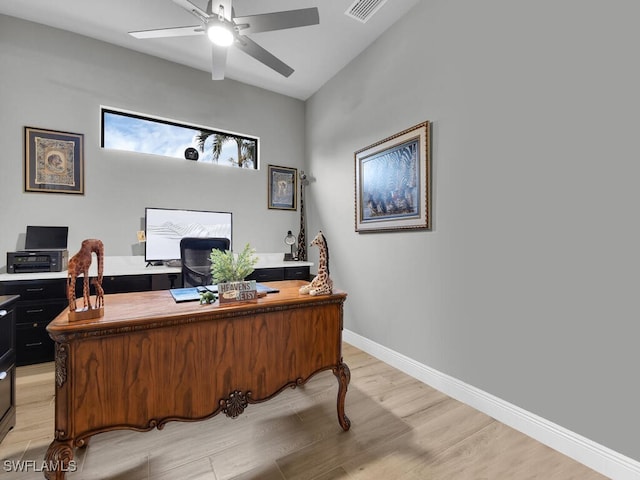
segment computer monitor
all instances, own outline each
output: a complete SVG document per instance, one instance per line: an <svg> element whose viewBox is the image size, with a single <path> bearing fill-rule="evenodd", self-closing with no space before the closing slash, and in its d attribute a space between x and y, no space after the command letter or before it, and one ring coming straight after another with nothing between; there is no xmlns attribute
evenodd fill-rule
<svg viewBox="0 0 640 480"><path fill-rule="evenodd" d="M221 237L228 238L230 242L230 250L232 243L232 212L177 209L155 208L147 207L145 211L145 234L146 238L145 259L148 262L166 261L180 259L180 240L185 237Z"/></svg>
<svg viewBox="0 0 640 480"><path fill-rule="evenodd" d="M27 226L26 229L25 250L34 250L67 249L68 233L68 227L64 226Z"/></svg>

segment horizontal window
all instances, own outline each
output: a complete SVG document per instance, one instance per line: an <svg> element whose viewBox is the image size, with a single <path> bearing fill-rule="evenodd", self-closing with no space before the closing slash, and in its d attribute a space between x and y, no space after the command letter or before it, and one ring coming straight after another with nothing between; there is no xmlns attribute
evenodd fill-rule
<svg viewBox="0 0 640 480"><path fill-rule="evenodd" d="M221 131L204 127L186 124L164 119L160 119L129 112L125 112L107 108L101 108L101 148L112 149L138 153L153 154L233 167L258 169L258 138L245 135Z"/></svg>

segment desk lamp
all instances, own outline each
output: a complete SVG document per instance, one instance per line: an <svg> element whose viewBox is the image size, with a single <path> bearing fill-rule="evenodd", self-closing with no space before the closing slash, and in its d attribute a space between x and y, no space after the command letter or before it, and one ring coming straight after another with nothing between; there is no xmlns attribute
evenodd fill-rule
<svg viewBox="0 0 640 480"><path fill-rule="evenodd" d="M291 249L290 253L285 253L284 256L284 261L293 261L294 259L293 253L295 242L296 244L296 239L294 235L292 235L292 231L287 231L287 235L284 239L284 244L289 245Z"/></svg>

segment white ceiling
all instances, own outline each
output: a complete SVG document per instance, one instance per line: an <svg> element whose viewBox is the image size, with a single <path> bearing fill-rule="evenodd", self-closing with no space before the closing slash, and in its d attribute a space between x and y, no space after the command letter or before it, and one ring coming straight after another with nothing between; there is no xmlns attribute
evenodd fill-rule
<svg viewBox="0 0 640 480"><path fill-rule="evenodd" d="M249 35L253 40L296 70L288 79L284 77L237 49L230 48L225 77L304 100L310 96L369 45L397 20L421 0L388 0L365 24L344 14L354 0L234 0L233 7L237 16L265 13L311 7L319 7L320 25ZM211 52L206 35L140 40L127 35L131 31L180 26L198 25L197 18L170 0L0 0L0 13L66 30L192 67L208 73L210 79ZM191 0L195 4L206 10L206 0Z"/></svg>

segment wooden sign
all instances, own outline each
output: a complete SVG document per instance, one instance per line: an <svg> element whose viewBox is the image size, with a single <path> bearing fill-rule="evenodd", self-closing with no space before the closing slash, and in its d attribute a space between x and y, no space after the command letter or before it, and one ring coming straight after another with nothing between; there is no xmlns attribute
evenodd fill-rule
<svg viewBox="0 0 640 480"><path fill-rule="evenodd" d="M258 297L255 280L249 281L227 282L218 284L218 295L220 304L235 302L257 301Z"/></svg>

